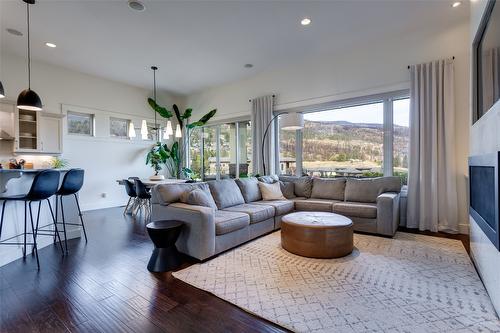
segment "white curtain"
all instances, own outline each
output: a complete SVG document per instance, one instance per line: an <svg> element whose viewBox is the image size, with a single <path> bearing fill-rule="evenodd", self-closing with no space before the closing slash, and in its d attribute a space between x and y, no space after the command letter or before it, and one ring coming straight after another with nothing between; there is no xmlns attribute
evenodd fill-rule
<svg viewBox="0 0 500 333"><path fill-rule="evenodd" d="M266 164L266 174L274 174L274 128L273 123L270 127L264 143L264 156L262 156L262 141L266 128L273 117L274 99L272 95L260 97L252 99L252 115L251 119L252 123L252 154L253 172L262 175L264 172L262 164L262 159L263 157Z"/></svg>
<svg viewBox="0 0 500 333"><path fill-rule="evenodd" d="M458 206L456 181L457 177L455 162L454 138L455 134L454 75L453 60L449 59L410 66L411 85L410 90L410 141L407 222L408 227L423 230L453 232L458 232Z"/></svg>

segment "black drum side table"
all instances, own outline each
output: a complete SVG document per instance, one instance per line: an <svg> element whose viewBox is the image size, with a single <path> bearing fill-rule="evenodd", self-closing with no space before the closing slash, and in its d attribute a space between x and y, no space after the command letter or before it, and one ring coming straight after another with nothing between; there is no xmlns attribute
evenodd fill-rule
<svg viewBox="0 0 500 333"><path fill-rule="evenodd" d="M149 235L155 246L147 267L150 272L164 272L173 270L179 267L181 263L181 257L175 245L184 224L183 222L175 220L161 220L149 223L146 227Z"/></svg>

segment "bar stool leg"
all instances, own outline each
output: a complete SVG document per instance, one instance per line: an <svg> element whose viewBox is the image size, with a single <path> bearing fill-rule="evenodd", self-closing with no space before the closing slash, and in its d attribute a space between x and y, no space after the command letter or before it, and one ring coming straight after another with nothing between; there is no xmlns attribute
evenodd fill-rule
<svg viewBox="0 0 500 333"><path fill-rule="evenodd" d="M23 259L27 258L26 257L26 248L27 226L27 203L28 202L24 201L24 236L23 253Z"/></svg>
<svg viewBox="0 0 500 333"><path fill-rule="evenodd" d="M29 207L30 219L32 231L33 241L33 245L34 251L36 258L38 270L40 270L39 256L38 255L36 239L36 233L33 221L32 207L31 206L32 202L29 202ZM39 207L40 209L40 204Z"/></svg>
<svg viewBox="0 0 500 333"><path fill-rule="evenodd" d="M0 241L1 239L2 229L3 225L4 215L6 204L7 201L4 201L2 205L2 212L0 220Z"/></svg>
<svg viewBox="0 0 500 333"><path fill-rule="evenodd" d="M75 198L77 206L80 219L81 223L85 238L85 241L88 242L86 231L84 223L82 214L79 203L78 197L75 192L75 194L73 194Z"/></svg>
<svg viewBox="0 0 500 333"><path fill-rule="evenodd" d="M36 238L37 236L39 224L39 220L41 207L41 201L39 201L38 204L38 208L36 224L35 226L36 226L35 230L33 232L33 237ZM34 252L34 246L32 249L32 255ZM31 203L33 202L30 202L30 211L31 209Z"/></svg>
<svg viewBox="0 0 500 333"><path fill-rule="evenodd" d="M67 238L66 227L64 211L62 199L62 196L59 196L61 208L62 219L63 223L63 230L65 243L65 247L66 253L68 253Z"/></svg>
<svg viewBox="0 0 500 333"><path fill-rule="evenodd" d="M54 215L53 209L49 199L46 199L49 207L52 218L54 223L55 228L54 243L56 239L56 237L58 238L60 247L63 254L64 256L64 251L57 224L57 221ZM56 199L56 205L57 203L57 197ZM38 226L37 227L38 229Z"/></svg>

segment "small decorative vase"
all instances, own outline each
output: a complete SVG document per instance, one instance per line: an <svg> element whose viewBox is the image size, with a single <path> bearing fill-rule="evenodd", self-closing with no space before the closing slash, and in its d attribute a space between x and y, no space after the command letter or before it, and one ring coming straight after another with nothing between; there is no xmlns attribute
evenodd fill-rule
<svg viewBox="0 0 500 333"><path fill-rule="evenodd" d="M164 177L164 175L153 175L148 178L152 181L158 181L166 179Z"/></svg>

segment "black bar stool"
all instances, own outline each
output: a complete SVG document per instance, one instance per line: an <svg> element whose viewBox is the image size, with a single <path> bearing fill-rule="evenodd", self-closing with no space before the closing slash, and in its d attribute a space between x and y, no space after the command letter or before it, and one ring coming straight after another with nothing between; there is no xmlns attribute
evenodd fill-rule
<svg viewBox="0 0 500 333"><path fill-rule="evenodd" d="M2 211L0 222L0 239L4 220L4 216L6 204L9 201L24 201L24 234L23 232L24 239L23 243L13 242L8 242L8 241L21 235L14 236L0 242L0 244L9 245L23 245L23 258L26 258L26 245L33 245L33 251L36 257L38 270L40 268L37 245L36 239L42 201L46 200L49 207L55 228L55 235L59 236L56 221L49 198L57 192L59 184L59 172L52 170L45 170L36 174L33 181L30 189L28 193L24 194L4 197L0 197L0 200L3 200ZM33 221L32 204L34 202L38 202L38 210L36 223L37 227L36 228ZM30 219L32 232L30 233L27 232L27 209L29 208ZM27 242L27 234L31 234L33 240L31 244Z"/></svg>
<svg viewBox="0 0 500 333"><path fill-rule="evenodd" d="M56 220L58 217L58 198L61 206L61 211L62 223L56 222L63 225L63 231L65 243L65 252L68 253L66 225L81 226L83 230L86 243L88 241L85 227L82 214L80 207L78 198L77 194L83 186L84 180L84 169L69 169L64 176L61 186L56 193ZM80 220L80 223L68 223L65 218L63 201L63 197L71 195L74 196L77 206L79 216Z"/></svg>

